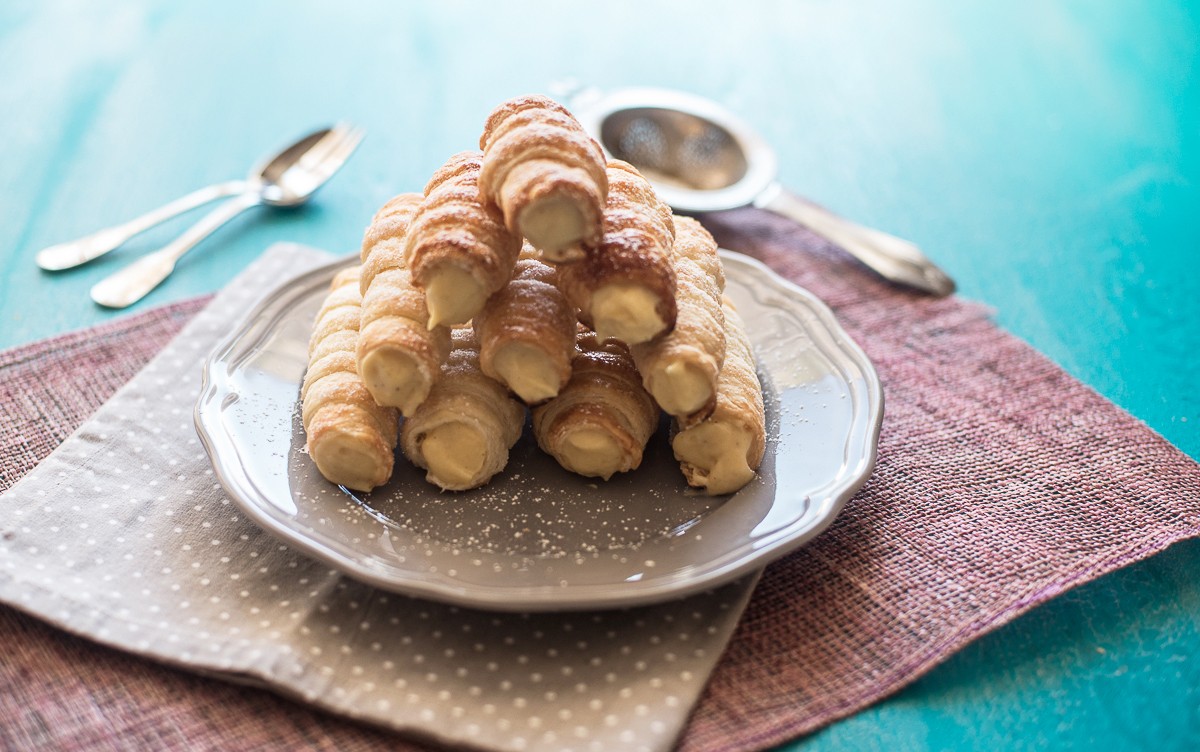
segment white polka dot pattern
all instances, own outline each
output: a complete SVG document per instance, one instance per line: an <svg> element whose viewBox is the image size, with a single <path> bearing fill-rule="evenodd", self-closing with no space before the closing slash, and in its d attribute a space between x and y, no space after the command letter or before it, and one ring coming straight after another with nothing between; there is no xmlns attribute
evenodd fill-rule
<svg viewBox="0 0 1200 752"><path fill-rule="evenodd" d="M178 665L249 678L339 713L453 743L500 750L670 750L745 605L753 583L748 579L681 601L629 610L582 613L499 614L454 607L382 592L347 578L279 543L243 517L218 484L191 420L202 360L268 286L329 260L325 254L295 246L275 245L214 300L167 348L47 459L0 499L12 533L0 542L0 598L73 632Z"/></svg>

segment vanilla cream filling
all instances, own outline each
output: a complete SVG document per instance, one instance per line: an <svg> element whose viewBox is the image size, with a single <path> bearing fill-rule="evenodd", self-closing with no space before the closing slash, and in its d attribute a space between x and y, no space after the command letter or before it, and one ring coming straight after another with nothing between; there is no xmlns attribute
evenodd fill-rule
<svg viewBox="0 0 1200 752"><path fill-rule="evenodd" d="M683 471L691 485L705 488L710 495L731 493L741 488L753 478L755 473L746 461L751 439L748 434L727 423L705 422L679 432L672 441L675 458L684 464Z"/></svg>
<svg viewBox="0 0 1200 752"><path fill-rule="evenodd" d="M323 476L335 483L360 491L370 491L376 484L376 480L379 470L376 455L362 446L356 435L352 433L341 433L324 439L313 449L312 458Z"/></svg>
<svg viewBox="0 0 1200 752"><path fill-rule="evenodd" d="M663 331L665 323L657 312L658 298L648 290L638 285L619 283L603 285L592 294L590 312L595 332L601 341L610 338L615 338L632 345L647 341Z"/></svg>
<svg viewBox="0 0 1200 752"><path fill-rule="evenodd" d="M480 282L468 271L451 264L445 264L434 270L427 282L424 290L429 316L428 328L431 330L438 325L450 326L464 324L478 314L487 298L487 294Z"/></svg>
<svg viewBox="0 0 1200 752"><path fill-rule="evenodd" d="M486 446L480 432L470 425L457 421L439 424L428 432L421 443L421 453L428 471L429 480L446 489L460 490L472 487L482 471L486 457Z"/></svg>
<svg viewBox="0 0 1200 752"><path fill-rule="evenodd" d="M622 470L623 454L616 440L608 433L599 429L585 428L571 432L565 439L560 449L558 460L569 470L585 476L602 478L606 480L614 473Z"/></svg>
<svg viewBox="0 0 1200 752"><path fill-rule="evenodd" d="M583 215L574 203L562 198L552 197L532 203L521 212L517 223L521 233L535 247L549 254L556 255L565 249L571 248L579 244L586 232Z"/></svg>
<svg viewBox="0 0 1200 752"><path fill-rule="evenodd" d="M410 353L394 348L379 348L365 355L359 365L360 377L378 405L398 408L404 416L409 417L428 395L431 385Z"/></svg>
<svg viewBox="0 0 1200 752"><path fill-rule="evenodd" d="M704 371L687 363L673 362L663 367L654 368L650 375L649 391L661 408L669 414L676 416L686 416L698 411L708 403L713 394L712 384Z"/></svg>
<svg viewBox="0 0 1200 752"><path fill-rule="evenodd" d="M512 342L501 347L493 357L492 366L509 388L526 403L534 404L556 396L561 386L557 368L544 351L530 344L521 342Z"/></svg>

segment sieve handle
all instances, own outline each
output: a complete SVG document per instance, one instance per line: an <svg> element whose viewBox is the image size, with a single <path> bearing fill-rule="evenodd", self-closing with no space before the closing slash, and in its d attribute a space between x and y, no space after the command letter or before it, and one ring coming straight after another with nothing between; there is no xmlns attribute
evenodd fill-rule
<svg viewBox="0 0 1200 752"><path fill-rule="evenodd" d="M955 282L923 254L918 247L910 242L875 229L860 226L825 209L803 200L775 182L755 200L755 206L774 212L800 223L839 246L887 280L940 297L952 294L955 290Z"/></svg>

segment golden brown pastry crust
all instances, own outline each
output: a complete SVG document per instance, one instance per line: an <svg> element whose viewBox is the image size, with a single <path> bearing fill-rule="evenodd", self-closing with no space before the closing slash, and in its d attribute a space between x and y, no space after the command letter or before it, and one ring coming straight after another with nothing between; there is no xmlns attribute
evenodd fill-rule
<svg viewBox="0 0 1200 752"><path fill-rule="evenodd" d="M735 492L754 478L765 451L765 418L762 392L751 347L744 324L727 298L724 307L726 339L726 354L718 382L716 405L710 416L677 432L672 440L675 457L681 464L681 470L690 485L702 488L711 496Z"/></svg>
<svg viewBox="0 0 1200 752"><path fill-rule="evenodd" d="M465 151L451 157L432 177L425 189L425 196L412 219L407 231L405 258L415 284L426 293L432 325L457 325L465 323L481 310L488 296L500 289L509 280L522 245L520 237L508 231L499 209L480 200L478 183L483 156L478 152Z"/></svg>
<svg viewBox="0 0 1200 752"><path fill-rule="evenodd" d="M301 390L302 416L308 452L324 477L333 482L361 491L369 491L387 481L391 475L398 428L398 415L395 410L378 406L357 375L354 353L359 317L359 268L353 267L337 273L331 285L331 290L317 316L310 341L309 364Z"/></svg>
<svg viewBox="0 0 1200 752"><path fill-rule="evenodd" d="M489 299L484 309L472 322L480 347L480 361L483 372L509 388L528 404L536 404L554 397L571 376L571 360L575 351L576 318L575 311L557 285L557 269L539 260L532 246L527 245L509 283Z"/></svg>
<svg viewBox="0 0 1200 752"><path fill-rule="evenodd" d="M478 349L472 329L460 328L453 331L453 346L442 373L425 401L403 423L401 431L401 447L405 456L416 465L427 470L427 480L446 490L465 490L483 485L506 466L510 448L521 435L526 411L524 405L513 398L503 386L483 373L478 363Z"/></svg>
<svg viewBox="0 0 1200 752"><path fill-rule="evenodd" d="M394 197L384 204L375 214L364 233L361 250L360 292L365 295L373 279L380 271L406 268L405 257L405 247L407 232L412 218L424 197L418 193L404 193Z"/></svg>
<svg viewBox="0 0 1200 752"><path fill-rule="evenodd" d="M650 340L674 327L676 319L676 279L671 257L674 238L674 225L670 208L659 199L648 182L630 164L612 159L607 168L609 189L604 214L604 234L598 246L586 249L584 259L561 268L562 288L580 311L580 318L604 338L615 337L631 345ZM647 305L633 306L619 304L605 311L598 310L598 300L613 290L630 291Z"/></svg>
<svg viewBox="0 0 1200 752"><path fill-rule="evenodd" d="M376 214L364 235L360 287L363 293L356 353L357 371L378 404L400 409L403 414L410 415L427 395L449 351L451 335L446 327L428 327L429 318L424 296L412 283L410 274L404 266L404 243L409 223L421 200L419 194L403 194L389 201Z"/></svg>
<svg viewBox="0 0 1200 752"><path fill-rule="evenodd" d="M485 200L495 203L502 211L508 228L515 234L523 235L551 261L563 261L578 254L580 245L593 246L599 242L602 229L602 215L607 189L606 163L602 149L563 106L542 95L525 95L502 103L488 117L479 143L484 155L479 189Z"/></svg>
<svg viewBox="0 0 1200 752"><path fill-rule="evenodd" d="M555 399L533 409L533 428L539 446L558 461L565 469L587 476L608 479L612 474L636 469L640 465L645 446L657 426L659 413L652 399L643 387L627 347L617 340L600 341L594 333L580 326L577 341L579 349L572 363L572 378Z"/></svg>
<svg viewBox="0 0 1200 752"><path fill-rule="evenodd" d="M697 220L676 215L673 257L677 283L676 296L678 313L674 329L669 333L650 342L633 345L631 351L645 386L662 408L685 426L707 417L715 407L718 378L725 355L725 326L722 301L725 279L716 241Z"/></svg>
<svg viewBox="0 0 1200 752"><path fill-rule="evenodd" d="M433 384L440 377L441 365L450 350L450 333L448 328L439 326L430 328L424 295L413 286L408 270L394 269L378 274L363 299L361 327L356 350L356 368L375 400L381 405L398 408L406 416L411 414L427 396Z"/></svg>

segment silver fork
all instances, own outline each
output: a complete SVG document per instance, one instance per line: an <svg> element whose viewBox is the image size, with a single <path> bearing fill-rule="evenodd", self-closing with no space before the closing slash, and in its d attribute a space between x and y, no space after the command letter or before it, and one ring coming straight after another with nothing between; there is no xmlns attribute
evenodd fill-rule
<svg viewBox="0 0 1200 752"><path fill-rule="evenodd" d="M260 205L291 207L305 203L318 188L336 173L357 147L364 135L363 130L344 124L310 134L259 164L242 183L241 191L213 210L175 240L159 250L145 256L97 283L91 290L91 297L98 304L113 308L123 308L141 299L171 274L180 258L218 228L249 208Z"/></svg>

